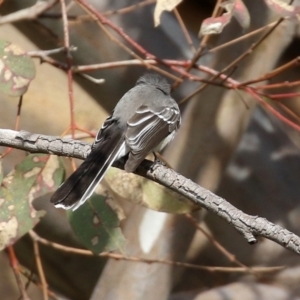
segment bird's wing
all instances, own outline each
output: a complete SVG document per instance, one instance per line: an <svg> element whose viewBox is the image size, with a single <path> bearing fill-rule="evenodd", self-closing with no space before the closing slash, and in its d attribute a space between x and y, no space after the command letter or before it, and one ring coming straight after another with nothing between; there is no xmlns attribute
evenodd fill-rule
<svg viewBox="0 0 300 300"><path fill-rule="evenodd" d="M125 165L125 169L128 173L134 171L146 156L154 149L159 146L162 141L170 134L176 131L180 125L180 113L178 107L169 107L163 106L152 109L145 105L141 105L136 112L127 122L128 126L125 135L126 144L129 146L130 150L128 159Z"/></svg>

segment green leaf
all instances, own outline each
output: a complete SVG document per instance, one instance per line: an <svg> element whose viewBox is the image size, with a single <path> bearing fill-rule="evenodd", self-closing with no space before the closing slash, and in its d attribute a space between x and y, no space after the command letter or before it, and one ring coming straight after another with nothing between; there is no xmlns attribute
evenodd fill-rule
<svg viewBox="0 0 300 300"><path fill-rule="evenodd" d="M121 170L114 168L110 168L106 174L105 179L111 192L119 198L138 204L157 211L180 214L189 213L200 208L186 198L171 190L159 184L131 173L127 173Z"/></svg>
<svg viewBox="0 0 300 300"><path fill-rule="evenodd" d="M59 185L64 174L64 170L61 161L58 157L39 154L26 156L26 159L17 165L14 170L3 179L0 189L0 250L12 244L36 225L41 217L44 215L44 211L36 211L32 205L32 201L37 197L55 190Z"/></svg>
<svg viewBox="0 0 300 300"><path fill-rule="evenodd" d="M68 215L70 223L76 235L83 245L94 253L98 254L104 251L112 251L116 249L120 250L122 253L126 241L119 226L120 224L120 219L117 212L108 205L108 196L103 193L101 195L95 194L83 205L74 211L68 211Z"/></svg>
<svg viewBox="0 0 300 300"><path fill-rule="evenodd" d="M35 76L35 66L32 59L21 49L17 46L9 42L0 40L0 91L5 94L10 96L14 96L18 97L22 95L26 92L31 81Z"/></svg>

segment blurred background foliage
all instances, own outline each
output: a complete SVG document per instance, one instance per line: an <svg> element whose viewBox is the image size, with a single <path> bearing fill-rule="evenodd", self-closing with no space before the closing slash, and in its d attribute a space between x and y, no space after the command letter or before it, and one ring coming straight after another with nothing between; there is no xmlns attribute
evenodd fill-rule
<svg viewBox="0 0 300 300"><path fill-rule="evenodd" d="M132 203L119 201L127 218L121 222L122 231L127 241L125 256L190 262L197 265L230 267L238 264L234 257L244 266L287 266L283 271L253 274L247 270L240 272L212 272L157 263L150 264L102 257L82 255L57 250L50 246L40 245L40 255L49 289L68 299L249 299L298 299L300 295L299 285L300 279L299 257L268 240L260 240L258 244L251 246L228 225L210 213L199 211L191 213L196 221L233 255L223 255L186 216L154 211ZM299 133L265 110L247 93L210 84L181 106L184 121L176 138L163 154L175 170L224 198L246 213L265 217L299 235L300 206L299 202L300 186L298 180L300 174ZM262 37L262 33L250 36L218 51L209 50L278 20L280 16L268 7L264 1L243 0L250 14L250 26L246 30L233 18L220 34L200 39L198 34L202 21L211 16L218 1L206 1L184 0L176 9L182 19L197 50L203 42L203 52L196 63L219 71L226 67ZM89 0L90 4L105 15L146 50L161 59L184 61L192 58L195 53L186 40L175 13L163 12L160 26L154 27L153 14L155 2L150 1L125 13L109 13L141 2L135 0L107 1ZM65 71L34 58L36 74L23 98L19 128L27 131L60 136L70 125L70 111L68 95L68 80ZM142 64L89 71L90 76L105 79L105 83L99 85L75 73L73 83L75 104L74 113L77 126L95 133L120 98L146 70ZM299 56L299 20L284 20L250 55L235 65L230 77L240 82L256 79ZM72 0L66 2L68 8L70 43L78 49L72 52L72 65L98 64L133 59L116 43L111 41L95 21L81 17L87 14ZM58 1L52 8L38 17L10 22L1 22L0 39L16 44L26 51L47 50L65 46L60 5ZM34 201L35 208L45 210L46 214L34 229L41 237L63 245L79 248L83 247L74 234L64 212L53 208L49 201L49 194L45 193ZM26 234L14 246L24 274L32 277L33 282L39 283L32 238ZM0 255L0 294L3 299L18 299L19 293L6 252L2 251ZM15 128L19 99L0 94L0 128ZM0 7L1 16L6 16L33 5L36 1L4 0ZM28 154L15 149L1 160L5 176ZM173 91L173 96L179 102L199 87L199 83L187 79ZM299 80L299 67L295 66L269 80L269 84ZM299 118L300 112L299 99L290 96L283 104ZM45 298L39 284L29 283L28 294L31 300ZM64 159L67 175L73 170L68 159ZM51 56L65 63L65 52ZM288 89L295 93L299 92L299 84ZM287 92L285 85L273 93ZM192 69L191 74L210 77ZM169 66L158 65L169 72Z"/></svg>

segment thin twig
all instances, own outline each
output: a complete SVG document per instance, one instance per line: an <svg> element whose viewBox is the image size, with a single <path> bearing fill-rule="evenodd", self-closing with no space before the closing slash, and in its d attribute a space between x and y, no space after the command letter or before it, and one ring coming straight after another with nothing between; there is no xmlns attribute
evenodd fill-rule
<svg viewBox="0 0 300 300"><path fill-rule="evenodd" d="M216 82L199 77L195 75L188 73L183 69L178 68L178 66L185 68L189 63L189 61L164 60L163 60L162 60L164 64L167 64L172 70L174 65L177 67L175 71L179 73L184 77L192 81L196 81L203 82L219 86L227 87L236 88L239 84L239 82L224 74L219 74L219 72L208 67L200 65L199 66L195 65L196 69L208 74L215 75L219 75L220 79L229 86L226 86L222 83ZM119 61L104 63L88 65L74 66L73 71L74 73L85 72L95 70L122 67L128 66L143 65L142 61L135 59L127 60ZM155 60L148 59L143 61L148 64L156 64L160 63Z"/></svg>
<svg viewBox="0 0 300 300"><path fill-rule="evenodd" d="M190 80L195 81L206 82L211 84L220 85L220 84L194 75L186 72L186 71L178 67L186 68L190 64L190 60L183 60L183 61L163 59L159 61L152 59L147 59L143 60L139 59L133 59L129 60L126 60L95 64L87 65L72 66L72 73L79 73L91 71L96 70L116 68L122 67L133 66L139 66L147 64L148 65L158 65L161 61L164 66L167 65L176 72L180 74L184 77ZM50 57L44 55L43 51L39 51L32 53L32 57L40 58L42 62L46 62L54 66L64 70L68 70L68 65L53 59ZM219 72L206 66L194 64L194 68L205 73L213 75L219 74ZM226 79L227 84L231 85L232 87L236 88L240 83L223 74L219 76L222 80ZM102 79L98 79L96 84L102 83Z"/></svg>
<svg viewBox="0 0 300 300"><path fill-rule="evenodd" d="M29 233L32 239L33 243L34 252L37 268L40 279L42 284L43 298L44 300L48 300L48 286L45 275L43 269L40 254L39 250L39 246L34 234L33 235L33 231L30 231Z"/></svg>
<svg viewBox="0 0 300 300"><path fill-rule="evenodd" d="M288 88L296 86L300 86L300 80L296 80L298 81L291 81L293 82L285 81L280 83L268 84L265 85L255 86L256 91L258 89L262 90L281 88Z"/></svg>
<svg viewBox="0 0 300 300"><path fill-rule="evenodd" d="M21 95L19 99L18 105L17 108L17 112L16 116L15 127L14 125L15 130L19 130L20 128L21 111L22 107L23 99L23 95ZM7 148L5 152L4 153L0 155L1 160L2 159L10 153L14 149L12 148Z"/></svg>
<svg viewBox="0 0 300 300"><path fill-rule="evenodd" d="M20 272L23 276L27 278L28 282L30 282L34 284L39 288L40 288L42 291L43 287L40 282L38 278L37 277L33 272L29 272L27 269L20 267ZM60 300L59 299L53 291L49 290L49 288L47 289L48 297L50 297L52 299L56 300Z"/></svg>
<svg viewBox="0 0 300 300"><path fill-rule="evenodd" d="M65 47L61 47L59 48L54 49L46 50L30 51L26 52L26 54L32 57L43 57L47 56L64 52L68 51L67 50ZM77 47L73 46L70 46L69 49L69 51L77 51Z"/></svg>
<svg viewBox="0 0 300 300"><path fill-rule="evenodd" d="M13 271L19 288L22 298L22 300L30 300L30 299L27 294L26 290L21 278L19 270L19 265L13 246L8 246L7 249L9 256L10 265L11 265Z"/></svg>
<svg viewBox="0 0 300 300"><path fill-rule="evenodd" d="M209 79L212 81L216 79L221 75L219 74L223 74L226 72L230 69L234 67L241 61L248 56L253 53L253 52L270 34L281 24L284 19L285 18L280 18L274 25L274 26L270 28L267 32L260 37L259 40L254 43L245 51L224 68L217 74L211 78ZM180 104L183 104L205 88L206 88L207 84L203 84L203 86L202 86L180 101Z"/></svg>
<svg viewBox="0 0 300 300"><path fill-rule="evenodd" d="M272 78L291 68L291 67L295 67L300 64L300 56L297 57L289 62L275 69L259 78L247 81L240 84L240 86L244 86L262 81L264 81Z"/></svg>
<svg viewBox="0 0 300 300"><path fill-rule="evenodd" d="M109 38L111 40L117 44L122 48L129 54L137 59L142 61L146 68L154 70L174 80L183 81L179 78L170 73L157 67L152 65L146 64L142 57L139 56L139 55L122 43L114 36L108 31L104 25L106 25L116 32L120 36L130 45L144 56L144 58L148 58L160 61L156 56L150 53L134 40L127 35L123 30L123 29L117 26L108 19L85 0L74 0L86 11L96 20L100 27Z"/></svg>
<svg viewBox="0 0 300 300"><path fill-rule="evenodd" d="M241 267L225 267L205 266L201 266L189 263L178 262L169 260L161 259L149 259L138 257L124 255L115 253L108 252L104 252L99 254L99 256L118 260L122 260L134 262L145 263L149 264L156 263L164 264L179 267L183 267L187 268L203 270L211 272L239 273L244 273L248 271L247 268ZM35 233L35 239L41 243L45 245L50 246L55 249L66 252L71 253L75 253L81 255L90 256L94 255L90 250L80 249L62 245L45 239L41 237ZM255 267L251 268L252 271L264 273L276 272L283 269L285 267L280 266L276 267Z"/></svg>
<svg viewBox="0 0 300 300"><path fill-rule="evenodd" d="M228 42L227 42L208 50L205 54L211 53L215 53L216 52L234 44L246 39L252 36L260 33L266 29L274 26L275 24L276 26L277 21L275 21L271 23L253 31L243 35Z"/></svg>
<svg viewBox="0 0 300 300"><path fill-rule="evenodd" d="M298 122L299 125L300 123L300 117L295 113L288 107L282 103L280 102L275 103L286 113L291 117Z"/></svg>
<svg viewBox="0 0 300 300"><path fill-rule="evenodd" d="M293 98L298 97L300 96L300 92L294 92L290 93L274 94L264 94L266 93L262 94L270 99L275 100L280 100L276 102L278 102L282 100L290 99Z"/></svg>
<svg viewBox="0 0 300 300"><path fill-rule="evenodd" d="M34 57L39 58L41 63L48 63L53 66L60 69L64 70L68 70L68 66L67 64L54 59L53 58L48 56L44 56L43 54L37 54L32 57Z"/></svg>
<svg viewBox="0 0 300 300"><path fill-rule="evenodd" d="M291 127L297 130L298 131L300 131L300 125L298 125L293 122L285 117L275 109L268 103L261 98L253 89L249 87L245 87L245 90L255 98L259 103L276 117Z"/></svg>
<svg viewBox="0 0 300 300"><path fill-rule="evenodd" d="M188 72L190 71L199 59L203 52L203 51L205 48L210 37L211 36L207 35L202 38L198 48L190 62L185 71ZM215 5L214 10L212 14L212 17L215 17L218 13L220 4L222 1L223 0L218 0L216 4ZM180 81L176 81L173 85L172 87L174 88L178 87L181 83ZM181 104L184 102L180 101L180 105ZM203 86L206 86L206 84L203 84Z"/></svg>
<svg viewBox="0 0 300 300"><path fill-rule="evenodd" d="M120 9L107 11L103 13L103 15L108 16L124 14L129 13L133 11L148 5L154 4L157 0L145 0L143 1ZM93 17L92 19L90 15L68 15L68 20L78 22L93 21ZM62 14L60 13L44 13L39 16L39 17L44 18L48 18L57 19L62 18Z"/></svg>
<svg viewBox="0 0 300 300"><path fill-rule="evenodd" d="M65 0L60 0L61 7L62 13L63 26L64 38L64 46L66 50L66 59L68 67L67 73L68 83L68 91L70 110L70 126L72 137L74 137L75 133L76 123L75 125L74 106L73 81L72 62L72 56L70 48L70 41L68 24L67 11L66 7Z"/></svg>
<svg viewBox="0 0 300 300"><path fill-rule="evenodd" d="M196 49L194 45L190 35L187 29L185 24L182 19L179 13L177 8L176 7L173 11L178 22L186 39L187 43L189 46L192 52L195 53L196 51Z"/></svg>
<svg viewBox="0 0 300 300"><path fill-rule="evenodd" d="M21 111L22 107L23 100L23 96L24 95L20 96L18 104L17 115L16 117L15 130L19 130L20 126Z"/></svg>
<svg viewBox="0 0 300 300"><path fill-rule="evenodd" d="M108 11L104 12L103 15L108 16L109 16L117 14L125 14L133 11L143 7L149 5L156 3L156 0L145 0L140 2L126 7L121 9Z"/></svg>
<svg viewBox="0 0 300 300"><path fill-rule="evenodd" d="M268 36L272 34L275 29L284 21L284 18L280 18L275 24L273 27L272 27L264 34L243 53L239 56L222 70L220 73L222 73L226 72L231 68L236 66L237 64L238 63L248 56L253 53L253 52Z"/></svg>
<svg viewBox="0 0 300 300"><path fill-rule="evenodd" d="M31 20L36 18L41 14L55 5L58 0L50 0L44 1L38 0L35 4L28 8L22 9L13 13L3 16L0 17L0 25L7 23L11 23L23 20Z"/></svg>
<svg viewBox="0 0 300 300"><path fill-rule="evenodd" d="M105 81L105 79L101 78L96 78L91 76L87 74L81 73L80 75L83 77L96 84L103 84Z"/></svg>
<svg viewBox="0 0 300 300"><path fill-rule="evenodd" d="M247 266L243 264L238 260L236 259L235 255L234 255L231 253L216 240L198 224L197 220L190 214L186 214L185 216L187 217L198 230L202 232L202 233L216 249L218 249L229 261L234 263L240 267L246 270L248 270L249 273L253 274L253 270Z"/></svg>

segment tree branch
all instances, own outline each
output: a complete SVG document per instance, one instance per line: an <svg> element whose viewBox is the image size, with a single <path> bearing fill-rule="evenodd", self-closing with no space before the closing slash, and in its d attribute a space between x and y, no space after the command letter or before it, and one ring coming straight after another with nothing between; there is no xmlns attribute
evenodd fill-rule
<svg viewBox="0 0 300 300"><path fill-rule="evenodd" d="M58 0L54 0L42 1L40 0L30 7L26 8L4 16L1 16L0 21L1 26L2 24L11 23L23 20L29 20L34 19L41 14L55 5Z"/></svg>
<svg viewBox="0 0 300 300"><path fill-rule="evenodd" d="M300 255L300 237L285 229L280 226L276 225L261 217L248 215L238 209L222 198L205 189L171 169L165 166L160 162L154 162L144 160L135 173L146 178L154 181L173 190L189 199L193 202L224 219L245 237L248 243L252 244L257 242L256 237L261 236L267 238ZM30 133L25 131L16 131L4 129L0 129L0 146L5 146L23 150L33 153L45 153L84 159L90 152L90 145L82 141ZM116 162L113 166L123 169L124 165L122 162Z"/></svg>

